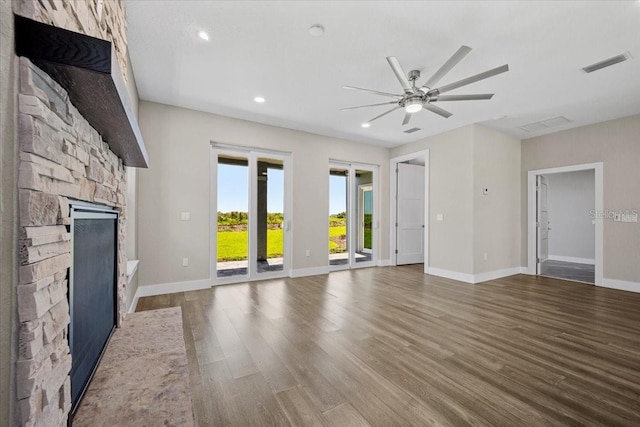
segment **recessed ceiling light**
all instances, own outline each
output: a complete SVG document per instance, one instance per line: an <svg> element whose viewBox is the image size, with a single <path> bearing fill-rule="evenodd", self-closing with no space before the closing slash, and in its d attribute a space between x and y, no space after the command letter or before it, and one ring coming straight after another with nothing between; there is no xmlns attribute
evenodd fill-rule
<svg viewBox="0 0 640 427"><path fill-rule="evenodd" d="M370 127L370 123L364 123L360 126L364 128L368 128Z"/></svg>
<svg viewBox="0 0 640 427"><path fill-rule="evenodd" d="M323 35L324 34L324 30L323 26L317 24L312 26L311 26L308 31L311 36L315 37L319 37Z"/></svg>
<svg viewBox="0 0 640 427"><path fill-rule="evenodd" d="M254 98L254 101L257 103L263 103L265 102L265 98L258 96Z"/></svg>
<svg viewBox="0 0 640 427"><path fill-rule="evenodd" d="M207 41L209 40L209 36L208 33L202 30L197 32L197 36L201 39Z"/></svg>

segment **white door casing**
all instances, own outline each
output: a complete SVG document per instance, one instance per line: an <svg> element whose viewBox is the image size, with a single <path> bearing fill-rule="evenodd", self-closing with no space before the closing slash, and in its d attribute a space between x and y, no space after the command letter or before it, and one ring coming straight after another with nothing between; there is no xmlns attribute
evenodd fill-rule
<svg viewBox="0 0 640 427"><path fill-rule="evenodd" d="M537 274L544 275L546 272L547 263L549 256L549 235L548 198L548 182L547 178L538 174L537 179L536 191L537 205L536 225L537 231Z"/></svg>

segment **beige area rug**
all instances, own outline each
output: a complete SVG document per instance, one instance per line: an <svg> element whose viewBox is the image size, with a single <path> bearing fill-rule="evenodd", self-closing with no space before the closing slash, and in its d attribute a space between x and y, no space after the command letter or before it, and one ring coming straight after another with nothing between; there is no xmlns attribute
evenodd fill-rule
<svg viewBox="0 0 640 427"><path fill-rule="evenodd" d="M73 426L194 426L194 420L187 358L183 333L182 317L180 307L148 311L128 315L120 328L115 331L100 364L73 420Z"/></svg>

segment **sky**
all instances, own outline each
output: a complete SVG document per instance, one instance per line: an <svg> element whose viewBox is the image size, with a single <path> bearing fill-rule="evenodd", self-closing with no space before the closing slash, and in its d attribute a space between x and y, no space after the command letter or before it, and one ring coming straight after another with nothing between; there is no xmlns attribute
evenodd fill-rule
<svg viewBox="0 0 640 427"><path fill-rule="evenodd" d="M248 168L244 166L218 164L218 204L217 211L222 212L239 211L248 212ZM284 179L283 170L269 169L267 185L267 209L269 213L283 212L283 205ZM346 192L345 177L330 176L330 213L333 214L345 211Z"/></svg>

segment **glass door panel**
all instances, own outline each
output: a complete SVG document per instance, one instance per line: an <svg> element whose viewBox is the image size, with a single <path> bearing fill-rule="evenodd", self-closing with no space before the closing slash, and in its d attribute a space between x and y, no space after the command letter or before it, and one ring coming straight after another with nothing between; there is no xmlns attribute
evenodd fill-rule
<svg viewBox="0 0 640 427"><path fill-rule="evenodd" d="M289 252L290 242L288 213L290 209L290 183L288 183L289 157L285 154L268 153L256 151L214 147L212 154L212 211L216 213L216 224L211 236L211 250L216 254L212 266L211 276L214 284L224 284L270 277L280 277L290 270Z"/></svg>
<svg viewBox="0 0 640 427"><path fill-rule="evenodd" d="M349 169L342 167L331 167L329 175L330 192L329 215L329 265L334 266L342 265L349 266L349 241L348 216L349 174Z"/></svg>
<svg viewBox="0 0 640 427"><path fill-rule="evenodd" d="M331 269L349 268L370 266L375 264L376 231L376 217L375 174L377 169L373 166L333 163L329 172L330 178L329 249L329 265Z"/></svg>
<svg viewBox="0 0 640 427"><path fill-rule="evenodd" d="M249 162L247 157L219 154L217 165L217 214L216 259L217 265L216 272L218 278L223 278L248 275L249 245L249 188L248 184L249 170Z"/></svg>
<svg viewBox="0 0 640 427"><path fill-rule="evenodd" d="M260 274L272 272L280 272L284 271L285 247L285 229L286 225L284 217L285 203L284 160L265 157L258 157L256 165L256 189L257 199L256 210L257 242L255 256L256 273Z"/></svg>
<svg viewBox="0 0 640 427"><path fill-rule="evenodd" d="M359 264L364 263L371 262L373 258L374 218L374 187L373 170L357 168L354 170L357 190L353 197L358 199L353 201L356 208L354 224L357 225L355 230L357 246L354 249L354 262Z"/></svg>
<svg viewBox="0 0 640 427"><path fill-rule="evenodd" d="M373 188L371 184L366 184L364 185L359 185L358 216L358 227L357 231L358 235L358 247L356 253L355 262L361 262L370 261L372 253L373 245Z"/></svg>

